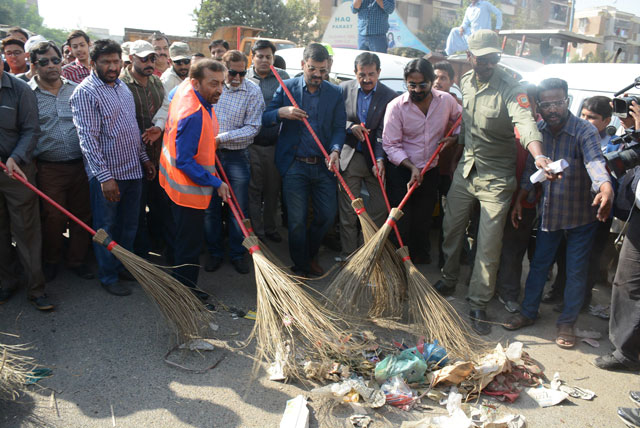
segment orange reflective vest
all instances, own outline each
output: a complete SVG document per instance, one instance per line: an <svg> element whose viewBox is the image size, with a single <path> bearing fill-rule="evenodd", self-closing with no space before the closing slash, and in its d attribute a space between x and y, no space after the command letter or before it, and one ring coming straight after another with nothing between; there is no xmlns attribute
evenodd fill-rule
<svg viewBox="0 0 640 428"><path fill-rule="evenodd" d="M213 192L213 187L199 185L194 182L181 170L176 165L176 136L179 121L195 113L200 110L202 117L202 128L198 145L198 150L194 160L205 169L213 174L215 173L215 159L216 147L215 138L219 129L217 119L213 110L210 116L208 111L203 107L194 90L188 78L178 88L171 102L166 123L159 169L159 182L172 201L178 205L198 209L205 209L209 206ZM208 120L209 116L213 120Z"/></svg>

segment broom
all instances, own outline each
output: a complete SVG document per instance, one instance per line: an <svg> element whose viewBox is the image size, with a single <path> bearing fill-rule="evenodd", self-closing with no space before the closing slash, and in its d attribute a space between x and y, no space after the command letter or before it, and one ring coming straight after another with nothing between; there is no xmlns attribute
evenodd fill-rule
<svg viewBox="0 0 640 428"><path fill-rule="evenodd" d="M251 223L250 219L245 217L237 198L220 160L216 153L215 157L218 168L224 181L227 185L229 189L231 197L229 203L230 204L234 204L242 222L250 235L257 237ZM285 264L272 252L266 244L259 240L261 250L267 258L280 267L285 268Z"/></svg>
<svg viewBox="0 0 640 428"><path fill-rule="evenodd" d="M408 199L418 186L417 180L407 192L398 208L391 209L389 216L383 225L374 236L352 255L348 261L329 286L328 295L337 297L337 302L345 309L347 305L357 303L363 288L365 288L372 273L373 268L381 256L391 229L403 215L401 209L406 203ZM444 145L440 144L422 170L421 175L425 173ZM461 116L449 131L447 137L452 133L461 121Z"/></svg>
<svg viewBox="0 0 640 428"><path fill-rule="evenodd" d="M211 315L189 289L177 280L146 260L128 251L119 245L102 229L96 231L83 222L70 212L18 174L13 174L12 176L79 225L93 236L93 241L102 245L116 257L141 285L144 291L158 307L165 319L178 336L178 338L186 341L198 336L198 332L202 326L208 325ZM0 162L0 167L8 174L8 169L4 163Z"/></svg>
<svg viewBox="0 0 640 428"><path fill-rule="evenodd" d="M372 279L374 301L369 310L369 316L378 316L387 311L394 315L400 311L400 297L406 286L406 280L403 269L399 260L395 254L395 249L392 244L384 244L381 255L371 267L371 271L365 280ZM354 209L359 218L365 243L377 233L378 228L366 211L362 199L354 196L340 173L338 165L334 164L332 169L351 201ZM303 122L327 161L329 160L329 156L307 119L303 117ZM271 66L272 71L278 80L283 90L294 107L299 108L294 98L273 66ZM335 302L341 302L341 289L329 294L329 298ZM356 308L360 305L365 296L364 292L359 292L357 297ZM359 291L365 288L358 288Z"/></svg>
<svg viewBox="0 0 640 428"><path fill-rule="evenodd" d="M36 365L34 358L19 354L28 348L24 345L8 345L0 343L0 399L8 398L15 399L22 390Z"/></svg>
<svg viewBox="0 0 640 428"><path fill-rule="evenodd" d="M426 336L430 342L437 340L440 345L446 349L450 356L468 359L475 354L472 343L477 344L479 340L471 331L455 309L437 292L426 278L415 266L411 260L408 249L403 243L398 227L394 223L393 227L400 247L397 251L404 264L407 276L409 311L410 320L416 324L418 329L416 336ZM378 171L372 146L367 134L365 134L365 140L376 170L376 174L388 211L390 211L391 207L381 178Z"/></svg>
<svg viewBox="0 0 640 428"><path fill-rule="evenodd" d="M295 357L300 354L315 353L325 360L330 360L331 355L343 353L350 346L344 339L350 337L345 331L337 327L336 323L342 321L340 317L325 308L304 290L305 284L289 275L265 256L255 235L251 235L241 220L239 212L234 203L228 205L239 224L245 238L243 244L252 256L254 262L257 296L257 307L256 322L248 340L256 339L256 362L263 360L280 363L287 374L299 379L303 378L296 364Z"/></svg>

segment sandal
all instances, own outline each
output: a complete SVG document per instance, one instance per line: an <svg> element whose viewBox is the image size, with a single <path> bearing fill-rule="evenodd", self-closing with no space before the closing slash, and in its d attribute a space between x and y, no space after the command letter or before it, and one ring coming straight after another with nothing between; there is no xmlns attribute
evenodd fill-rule
<svg viewBox="0 0 640 428"><path fill-rule="evenodd" d="M558 325L558 334L556 340L556 344L560 347L565 349L569 349L574 347L576 338L573 326L571 325Z"/></svg>

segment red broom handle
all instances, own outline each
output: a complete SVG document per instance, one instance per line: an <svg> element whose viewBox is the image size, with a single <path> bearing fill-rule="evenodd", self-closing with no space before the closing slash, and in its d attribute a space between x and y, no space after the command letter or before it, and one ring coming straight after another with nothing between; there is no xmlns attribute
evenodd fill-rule
<svg viewBox="0 0 640 428"><path fill-rule="evenodd" d="M92 236L96 234L96 231L90 227L74 215L69 211L56 202L47 195L30 183L17 173L14 173L12 177L16 179L26 186L38 195L79 225L92 235ZM6 165L0 161L0 166L4 171L8 173L8 169Z"/></svg>
<svg viewBox="0 0 640 428"><path fill-rule="evenodd" d="M444 146L444 142L441 142L431 157L421 171L420 175L423 176L429 168L434 160ZM398 206L398 209L402 209L407 202L412 193L414 192L418 185L418 183L416 180L410 188ZM447 133L444 138L450 137L455 130L460 124L462 120L462 116L460 116L454 123Z"/></svg>
<svg viewBox="0 0 640 428"><path fill-rule="evenodd" d="M240 228L245 238L250 236L250 234L246 227L245 227L239 212L239 210L235 205L234 203L233 203L228 204L228 205Z"/></svg>
<svg viewBox="0 0 640 428"><path fill-rule="evenodd" d="M387 195L385 189L384 185L380 176L375 155L373 151L372 145L369 138L368 133L363 132L369 152L375 168L376 174L384 200L387 207L388 212L390 212L391 208L389 200ZM395 231L399 246L404 247L403 242L396 224L393 225ZM364 128L366 128L364 122L360 125Z"/></svg>
<svg viewBox="0 0 640 428"><path fill-rule="evenodd" d="M326 160L329 161L330 157L306 118L302 118L303 122L318 146L323 154ZM287 96L294 107L299 109L300 108L296 102L292 95L273 65L271 65L271 69L273 73L279 82L283 90ZM349 197L351 201L355 200L355 196L353 195L339 171L339 165L335 164L333 166L333 171L336 175Z"/></svg>

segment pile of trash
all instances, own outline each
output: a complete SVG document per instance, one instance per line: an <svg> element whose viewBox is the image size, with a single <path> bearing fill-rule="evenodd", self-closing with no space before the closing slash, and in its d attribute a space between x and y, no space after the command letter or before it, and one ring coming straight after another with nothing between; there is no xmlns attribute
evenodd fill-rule
<svg viewBox="0 0 640 428"><path fill-rule="evenodd" d="M402 423L403 428L457 427L521 428L526 425L525 417L515 414L498 414L497 406L491 404L492 400L513 404L523 393L534 399L541 407L556 405L569 397L591 400L595 395L592 391L567 385L557 372L550 383L537 363L525 352L521 342L511 343L506 349L500 344L476 361L453 361L448 358L447 351L437 343L425 343L421 340L416 346L410 348L400 343L394 343L395 349L384 355L380 348L367 350L361 354L362 363L355 369L347 363L336 362L329 366L306 361L303 367L308 378L332 383L311 390L311 397L329 397L341 403L356 403L376 410L387 405L407 411L428 409L433 413L422 420ZM353 415L350 421L354 427L368 427L367 415ZM442 407L434 409L426 406L428 402L434 408L433 402ZM296 427L300 425L281 425L281 428ZM489 399L479 401L481 395ZM299 398L295 403L303 405Z"/></svg>

